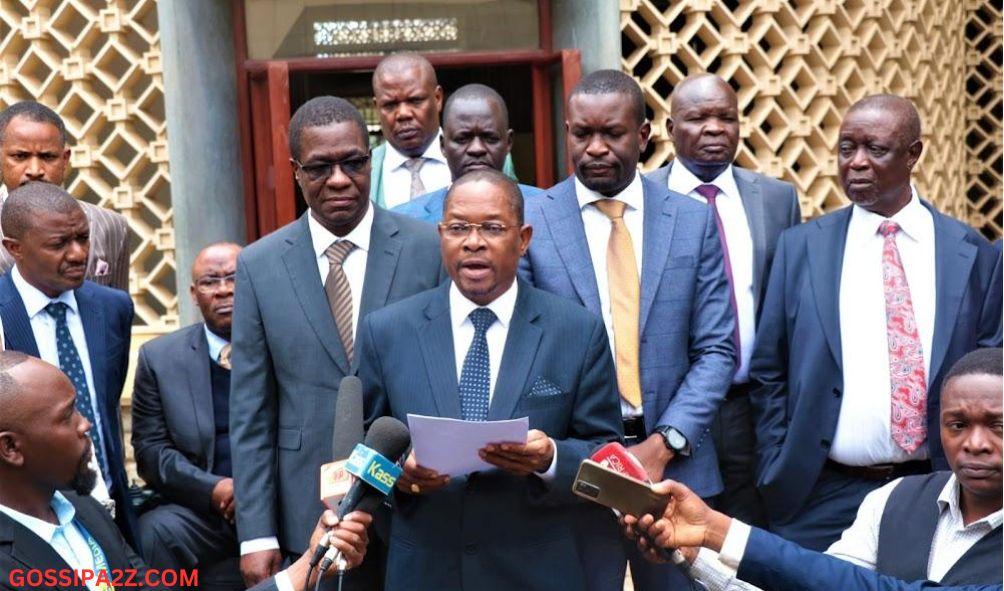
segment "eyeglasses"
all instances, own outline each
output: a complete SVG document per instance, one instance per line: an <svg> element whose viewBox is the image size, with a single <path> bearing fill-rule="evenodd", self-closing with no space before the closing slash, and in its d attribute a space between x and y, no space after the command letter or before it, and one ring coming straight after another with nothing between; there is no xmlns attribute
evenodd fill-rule
<svg viewBox="0 0 1004 591"><path fill-rule="evenodd" d="M505 235L511 227L497 222L474 223L464 222L452 222L450 223L440 223L439 226L448 238L455 239L462 239L467 238L472 230L476 228L480 236L485 239L498 239Z"/></svg>
<svg viewBox="0 0 1004 591"><path fill-rule="evenodd" d="M209 275L200 277L196 280L195 284L198 291L204 294L210 294L225 286L226 287L233 288L235 284L235 274L230 274L223 276L213 276Z"/></svg>
<svg viewBox="0 0 1004 591"><path fill-rule="evenodd" d="M339 167L346 176L356 176L362 173L364 168L371 158L368 154L364 156L358 156L335 162L325 162L305 165L298 161L294 160L298 167L302 170L309 180L314 181L326 180L333 174L335 167Z"/></svg>

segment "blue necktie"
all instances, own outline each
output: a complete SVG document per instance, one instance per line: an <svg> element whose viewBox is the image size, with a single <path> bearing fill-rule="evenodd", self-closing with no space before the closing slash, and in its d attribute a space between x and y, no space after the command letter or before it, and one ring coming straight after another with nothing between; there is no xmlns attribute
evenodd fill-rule
<svg viewBox="0 0 1004 591"><path fill-rule="evenodd" d="M490 374L489 351L486 336L487 329L497 320L494 312L487 308L477 308L468 315L475 329L475 334L463 364L459 386L462 419L472 421L486 421L488 416L490 395Z"/></svg>
<svg viewBox="0 0 1004 591"><path fill-rule="evenodd" d="M56 340L60 370L69 378L76 390L76 406L79 411L92 425L90 432L96 457L103 473L105 483L111 483L110 472L105 461L101 434L94 414L91 395L82 362L69 330L66 317L68 306L62 302L53 302L46 306L45 310L56 322Z"/></svg>

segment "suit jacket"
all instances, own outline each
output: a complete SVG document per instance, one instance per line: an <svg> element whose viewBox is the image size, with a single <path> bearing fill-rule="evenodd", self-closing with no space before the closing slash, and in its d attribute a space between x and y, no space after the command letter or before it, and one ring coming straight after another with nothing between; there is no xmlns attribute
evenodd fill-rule
<svg viewBox="0 0 1004 591"><path fill-rule="evenodd" d="M129 270L130 254L128 222L123 215L110 209L94 205L84 201L78 201L89 221L90 229L90 245L89 258L85 278L95 283L129 292ZM14 260L5 248L0 247L0 273L7 273L14 265ZM0 213L7 194L5 186L0 185Z"/></svg>
<svg viewBox="0 0 1004 591"><path fill-rule="evenodd" d="M215 429L209 354L204 329L201 322L145 343L139 350L132 400L132 442L139 475L153 488L171 502L186 506L199 513L210 513L212 489L223 477L213 473Z"/></svg>
<svg viewBox="0 0 1004 591"><path fill-rule="evenodd" d="M74 291L87 343L97 404L101 414L102 439L106 447L116 506L116 520L128 540L136 541L136 521L128 497L128 483L125 468L119 403L128 368L133 314L133 305L128 295L122 291L85 281ZM9 273L4 273L0 278L0 311L6 348L36 357L40 355L26 309Z"/></svg>
<svg viewBox="0 0 1004 591"><path fill-rule="evenodd" d="M927 589L940 589L956 591L1001 591L1001 585L986 585L942 586L928 581L906 582L850 563L835 557L804 549L796 544L757 528L753 528L738 570L738 577L763 589L783 589L787 591L816 591L822 589L846 591L921 591Z"/></svg>
<svg viewBox="0 0 1004 591"><path fill-rule="evenodd" d="M756 317L759 318L764 293L779 235L784 230L801 222L801 216L799 202L795 188L792 184L747 170L733 165L734 177L746 215L753 243L753 294ZM668 187L668 180L671 168L676 161L670 161L667 165L645 175L661 187Z"/></svg>
<svg viewBox="0 0 1004 591"><path fill-rule="evenodd" d="M678 429L688 440L692 455L676 457L667 467L665 477L687 483L698 495L709 496L720 493L722 486L714 446L707 430L731 383L735 368L735 353L732 337L734 315L730 305L730 288L724 272L721 248L712 211L705 205L644 178L644 238L640 296L640 363L643 411L648 434L657 426L668 425ZM534 237L519 269L523 278L537 287L580 303L599 317L601 313L599 294L575 190L573 177L529 200L525 208L526 221L534 227Z"/></svg>
<svg viewBox="0 0 1004 591"><path fill-rule="evenodd" d="M386 141L371 150L371 170L370 199L380 207L386 207L386 204L382 182L383 164L386 154ZM507 154L502 171L505 175L514 180L517 180L512 162L511 155Z"/></svg>
<svg viewBox="0 0 1004 591"><path fill-rule="evenodd" d="M18 590L11 580L11 571L19 570L22 577L31 569L52 569L63 570L69 573L70 567L50 545L30 530L5 514L0 512L0 589ZM146 568L142 561L125 541L107 512L91 497L78 495L68 491L61 492L76 508L75 521L79 522L101 547L108 562L110 576L117 576L116 570L137 569L132 581L136 583L144 581ZM89 591L85 585L59 585L45 588L63 591ZM122 572L123 582L129 575Z"/></svg>
<svg viewBox="0 0 1004 591"><path fill-rule="evenodd" d="M331 460L333 414L340 379L355 373L341 344L319 274L306 218L307 214L244 249L239 256L233 321L230 432L236 495L238 536L241 541L277 535L284 550L302 553L323 507L319 500L319 466ZM438 285L445 275L441 262L438 237L430 225L375 207L359 319L386 304Z"/></svg>
<svg viewBox="0 0 1004 591"><path fill-rule="evenodd" d="M584 589L572 528L576 507L581 504L570 490L580 463L599 443L621 438L620 412L614 387L615 376L605 328L599 319L573 304L521 282L487 419L498 420L529 416L529 428L542 430L555 441L557 461L555 479L547 484L536 476L518 477L495 469L452 479L445 489L424 496L398 495L391 526L386 584L388 589ZM388 414L406 422L409 413L460 419L460 408L447 283L369 315L361 324L361 373L368 420Z"/></svg>
<svg viewBox="0 0 1004 591"><path fill-rule="evenodd" d="M435 224L437 224L442 220L444 200L449 187L445 187L415 198L408 202L394 207L392 211ZM541 189L527 185L519 184L519 188L525 200L529 197L542 193Z"/></svg>
<svg viewBox="0 0 1004 591"><path fill-rule="evenodd" d="M851 206L790 229L782 234L775 257L751 367L751 379L759 386L751 394L757 433L758 481L771 518L783 521L795 515L807 499L827 458L839 415L843 385L839 306L840 283L845 240L852 210ZM975 348L1002 345L997 331L1001 322L1001 258L986 240L969 227L934 210L929 204L923 203L933 214L935 237L935 266L937 297L927 399L928 444L934 469L948 469L939 439L940 387L945 374L960 357Z"/></svg>

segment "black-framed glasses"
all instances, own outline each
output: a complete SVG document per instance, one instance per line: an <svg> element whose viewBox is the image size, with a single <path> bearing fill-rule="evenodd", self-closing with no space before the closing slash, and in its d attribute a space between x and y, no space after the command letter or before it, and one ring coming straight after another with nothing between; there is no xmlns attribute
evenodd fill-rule
<svg viewBox="0 0 1004 591"><path fill-rule="evenodd" d="M224 276L210 275L203 276L196 279L195 283L197 290L204 294L212 293L223 287L233 288L235 284L235 272Z"/></svg>
<svg viewBox="0 0 1004 591"><path fill-rule="evenodd" d="M442 222L438 225L449 239L464 239L468 237L472 229L476 229L482 238L487 239L498 239L505 235L511 227L501 223L495 222L476 223L462 222L452 222L448 223Z"/></svg>
<svg viewBox="0 0 1004 591"><path fill-rule="evenodd" d="M339 167L343 173L349 176L356 176L360 175L370 159L370 154L362 156L356 156L335 162L324 162L312 164L304 164L295 159L294 161L300 169L306 175L309 180L314 181L326 180L333 174L335 167Z"/></svg>

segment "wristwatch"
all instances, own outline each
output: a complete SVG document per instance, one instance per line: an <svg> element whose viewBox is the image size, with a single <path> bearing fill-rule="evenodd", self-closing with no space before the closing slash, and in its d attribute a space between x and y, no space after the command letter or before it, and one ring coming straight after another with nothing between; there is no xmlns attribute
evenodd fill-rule
<svg viewBox="0 0 1004 591"><path fill-rule="evenodd" d="M656 427L656 431L660 434L667 449L677 454L686 454L688 446L687 438L681 432L674 428L669 426Z"/></svg>

